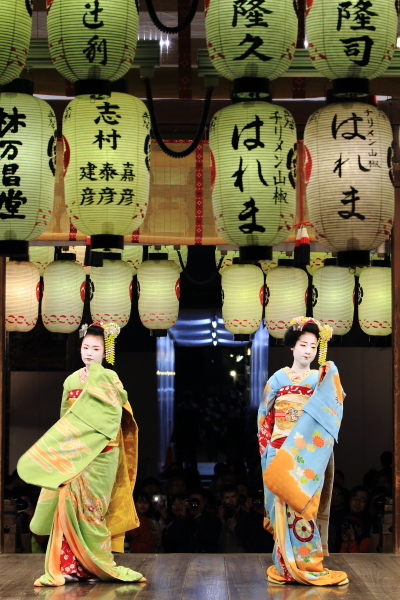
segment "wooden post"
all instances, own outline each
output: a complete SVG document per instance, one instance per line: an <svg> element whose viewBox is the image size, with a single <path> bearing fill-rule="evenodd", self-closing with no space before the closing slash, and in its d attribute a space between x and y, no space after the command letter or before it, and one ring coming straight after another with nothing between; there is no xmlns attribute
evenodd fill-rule
<svg viewBox="0 0 400 600"><path fill-rule="evenodd" d="M392 231L392 312L393 316L392 321L392 336L393 408L393 493L394 513L393 550L395 554L400 554L400 161L398 140L399 130L399 125L394 125L394 142L395 153L394 158L395 212L394 225Z"/></svg>
<svg viewBox="0 0 400 600"><path fill-rule="evenodd" d="M3 256L0 257L0 553L4 553L4 519L5 463L4 425L5 419L5 391L7 383L6 362L6 338L5 315L6 278L6 258Z"/></svg>

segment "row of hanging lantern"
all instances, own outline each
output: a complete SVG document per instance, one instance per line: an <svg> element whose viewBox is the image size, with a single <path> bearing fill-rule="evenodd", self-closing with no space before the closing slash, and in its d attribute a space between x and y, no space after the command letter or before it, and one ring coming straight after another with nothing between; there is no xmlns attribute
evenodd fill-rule
<svg viewBox="0 0 400 600"><path fill-rule="evenodd" d="M223 269L221 281L223 302L222 315L226 329L234 334L236 340L244 339L256 331L260 325L265 307L265 321L270 335L275 338L282 339L293 314L306 314L308 300L309 280L306 271L285 264L293 261L279 260L278 266L267 272L265 286L263 271L254 265L234 264ZM326 265L317 269L312 278L312 298L313 316L321 322L330 324L333 329L333 334L341 336L349 332L353 324L355 297L355 275L348 269L331 264ZM361 329L370 336L385 336L391 334L391 268L384 266L373 266L362 269L359 279L358 290L358 316Z"/></svg>
<svg viewBox="0 0 400 600"><path fill-rule="evenodd" d="M168 330L178 319L180 291L180 274L187 261L187 247L183 246L178 250L172 246L162 246L162 254L157 246L147 261L142 262L143 248L124 249L125 258L129 258L133 262L127 263L119 253L105 253L102 267L92 267L90 274L90 307L92 320L106 322L115 321L122 329L130 318L132 298L132 275L138 273L139 316L144 326L152 331L154 335L166 335ZM36 263L11 261L7 262L6 299L6 331L28 332L34 327L38 319L40 292L40 275L43 268L42 322L52 333L63 334L71 333L79 327L82 317L86 287L86 274L83 266L76 261L76 253L62 253L53 261L54 251L36 251L33 247L31 259L36 259Z"/></svg>
<svg viewBox="0 0 400 600"><path fill-rule="evenodd" d="M307 1L306 19L309 55L316 69L333 80L333 103L311 115L305 130L307 196L311 223L318 240L328 249L338 253L338 264L368 264L369 252L387 238L391 230L394 212L394 192L392 178L392 134L390 124L385 114L365 102L368 95L368 80L381 75L390 64L396 44L398 3L376 0L367 3L324 0ZM277 78L288 68L295 51L297 36L297 18L292 0L284 0L267 7L233 3L226 0L211 0L205 4L206 36L210 59L220 75L233 81L233 105L216 113L210 125L210 138L213 210L218 232L224 240L239 247L242 262L272 257L260 246L271 246L283 240L293 225L295 196L296 158L296 131L292 116L283 107L259 101L269 99L268 80ZM245 251L248 246L258 247L251 252Z"/></svg>

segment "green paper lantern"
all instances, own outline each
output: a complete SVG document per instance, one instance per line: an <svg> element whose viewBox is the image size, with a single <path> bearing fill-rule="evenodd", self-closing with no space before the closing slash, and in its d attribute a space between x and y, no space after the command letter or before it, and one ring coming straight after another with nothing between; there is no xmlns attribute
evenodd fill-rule
<svg viewBox="0 0 400 600"><path fill-rule="evenodd" d="M122 328L128 323L131 312L132 290L132 271L130 266L122 260L111 260L105 259L103 262L103 267L92 267L90 276L91 286L91 299L90 304L91 316L93 321L99 321L104 323L115 322Z"/></svg>
<svg viewBox="0 0 400 600"><path fill-rule="evenodd" d="M78 0L47 0L47 25L50 56L55 67L61 75L70 81L90 79L98 79L114 81L123 77L131 67L134 59L138 36L139 2L135 0L91 0L87 2Z"/></svg>
<svg viewBox="0 0 400 600"><path fill-rule="evenodd" d="M275 79L283 74L289 67L296 48L298 25L298 20L293 0L279 0L279 2L242 0L210 0L205 3L205 15L206 41L209 55L213 65L220 75L230 80L243 77L253 77Z"/></svg>
<svg viewBox="0 0 400 600"><path fill-rule="evenodd" d="M291 319L296 316L306 314L308 290L308 278L306 273L301 269L288 266L279 266L272 269L267 273L266 280L266 303L265 314L266 324L270 335L275 338L282 340Z"/></svg>
<svg viewBox="0 0 400 600"><path fill-rule="evenodd" d="M235 264L223 270L221 283L223 301L222 312L225 328L236 335L248 335L256 332L261 323L263 310L264 296L264 276L262 270L256 266L244 264Z"/></svg>
<svg viewBox="0 0 400 600"><path fill-rule="evenodd" d="M29 94L5 92L0 95L0 167L1 171L0 190L0 250L2 254L17 253L17 246L21 242L35 239L46 229L50 221L54 201L55 167L55 138L56 120L54 112L48 103ZM20 253L28 253L28 247L25 243L25 251ZM16 247L10 248L9 240Z"/></svg>
<svg viewBox="0 0 400 600"><path fill-rule="evenodd" d="M272 246L284 241L292 227L295 212L296 158L296 129L292 115L280 106L262 102L241 102L218 111L212 120L210 127L211 177L213 210L218 234L229 244L237 246Z"/></svg>
<svg viewBox="0 0 400 600"><path fill-rule="evenodd" d="M33 329L36 324L38 319L38 315L40 291L40 277L38 269L30 262L25 261L23 262L9 261L6 265L6 331L28 332Z"/></svg>
<svg viewBox="0 0 400 600"><path fill-rule="evenodd" d="M170 261L177 265L179 272L182 272L183 268L186 268L187 264L188 252L188 246L184 245L180 246L170 245L164 245L158 246L152 245L148 247L148 254L157 254L159 253L168 255L168 261ZM180 255L179 259L178 250Z"/></svg>
<svg viewBox="0 0 400 600"><path fill-rule="evenodd" d="M43 278L44 283L42 305L42 320L45 327L51 332L67 334L74 332L78 328L81 323L84 305L86 282L86 276L83 267L73 260L58 260L52 262L46 267Z"/></svg>
<svg viewBox="0 0 400 600"><path fill-rule="evenodd" d="M333 335L344 335L351 329L353 322L354 312L355 279L353 274L347 269L332 265L316 269L313 279L313 316L320 322L329 324L333 329Z"/></svg>
<svg viewBox="0 0 400 600"><path fill-rule="evenodd" d="M80 231L91 236L92 249L101 249L101 242L96 246L95 236L119 236L118 240L111 240L109 247L107 242L102 248L123 249L122 236L130 233L140 227L145 218L149 196L150 119L146 107L142 101L130 95L121 93L112 93L111 98L75 98L67 107L63 115L65 186L65 197L68 214L74 226Z"/></svg>
<svg viewBox="0 0 400 600"><path fill-rule="evenodd" d="M136 275L139 267L143 260L143 246L139 245L125 245L124 249L121 256L122 260L128 264L131 268L133 275Z"/></svg>
<svg viewBox="0 0 400 600"><path fill-rule="evenodd" d="M13 0L0 2L0 86L3 86L19 76L25 65L28 55L30 43L32 24L33 0Z"/></svg>
<svg viewBox="0 0 400 600"><path fill-rule="evenodd" d="M285 259L287 255L283 252L279 251L274 251L272 255L272 260L270 261L263 261L259 263L264 273L266 273L272 269L278 266L278 262L279 258Z"/></svg>
<svg viewBox="0 0 400 600"><path fill-rule="evenodd" d="M310 263L306 267L307 271L312 277L318 269L324 266L324 259L332 258L332 254L327 252L310 252Z"/></svg>
<svg viewBox="0 0 400 600"><path fill-rule="evenodd" d="M234 258L239 258L239 251L232 250L228 250L224 252L220 251L221 250L216 249L215 254L215 263L218 270L220 274L228 267L232 266Z"/></svg>
<svg viewBox="0 0 400 600"><path fill-rule="evenodd" d="M54 246L35 246L29 245L29 261L33 264L38 268L40 276L43 276L45 268L54 260Z"/></svg>
<svg viewBox="0 0 400 600"><path fill-rule="evenodd" d="M180 274L178 266L170 261L166 260L147 260L140 265L137 275L138 281L138 291L139 297L138 304L139 316L142 323L145 327L151 330L166 330L173 326L177 321L179 309L180 289Z"/></svg>
<svg viewBox="0 0 400 600"><path fill-rule="evenodd" d="M362 78L373 79L383 74L389 66L393 56L396 44L398 17L395 0L348 1L336 0L308 0L307 5L306 29L307 33L308 51L314 67L324 76L330 79L345 78Z"/></svg>
<svg viewBox="0 0 400 600"><path fill-rule="evenodd" d="M392 297L391 278L392 276L390 267L369 267L363 269L360 275L359 280L358 300L359 304L358 312L359 316L359 324L364 333L373 336L386 336L392 334Z"/></svg>
<svg viewBox="0 0 400 600"><path fill-rule="evenodd" d="M367 251L378 247L390 235L394 214L394 190L392 180L392 130L389 121L384 113L371 105L354 102L330 104L315 112L309 119L305 129L307 194L307 201L310 220L317 239L325 247L333 252L350 251Z"/></svg>

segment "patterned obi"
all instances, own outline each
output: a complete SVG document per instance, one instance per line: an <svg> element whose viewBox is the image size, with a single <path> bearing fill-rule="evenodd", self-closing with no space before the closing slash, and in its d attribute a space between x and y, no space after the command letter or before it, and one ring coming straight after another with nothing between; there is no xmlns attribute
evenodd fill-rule
<svg viewBox="0 0 400 600"><path fill-rule="evenodd" d="M68 408L71 408L76 401L79 397L82 391L82 389L77 388L79 389L73 389L69 392L67 401L68 405ZM121 429L120 429L117 436L116 440L111 440L109 441L107 446L102 450L103 453L111 450L115 447L118 447L121 434Z"/></svg>
<svg viewBox="0 0 400 600"><path fill-rule="evenodd" d="M303 408L308 401L314 390L309 387L298 385L287 385L280 389L277 395L274 406L274 412L275 420L271 438L271 446L279 448L294 427L296 423L303 413Z"/></svg>

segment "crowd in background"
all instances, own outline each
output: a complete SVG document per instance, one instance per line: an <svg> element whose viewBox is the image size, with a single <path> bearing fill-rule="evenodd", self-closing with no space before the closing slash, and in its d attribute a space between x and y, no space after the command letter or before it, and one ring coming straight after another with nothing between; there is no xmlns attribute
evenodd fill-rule
<svg viewBox="0 0 400 600"><path fill-rule="evenodd" d="M248 464L238 458L214 464L214 477L205 484L196 468L191 466L184 468L178 463L170 464L164 480L151 477L137 480L134 492L134 500L140 523L139 527L127 533L125 543L125 551L137 553L270 553L273 548L273 539L271 534L263 528L264 508L262 477L260 461L256 460ZM348 491L343 472L336 469L333 487L329 531L329 552L370 552L381 551L373 542L373 534L381 533L384 513L392 495L392 453L388 451L381 455L381 470L370 470L364 475L363 483ZM7 482L6 497L17 499L18 521L19 534L29 534L29 526L40 489L24 484L15 471ZM32 536L32 552L44 552L47 540L45 536ZM17 551L25 550L19 546Z"/></svg>

